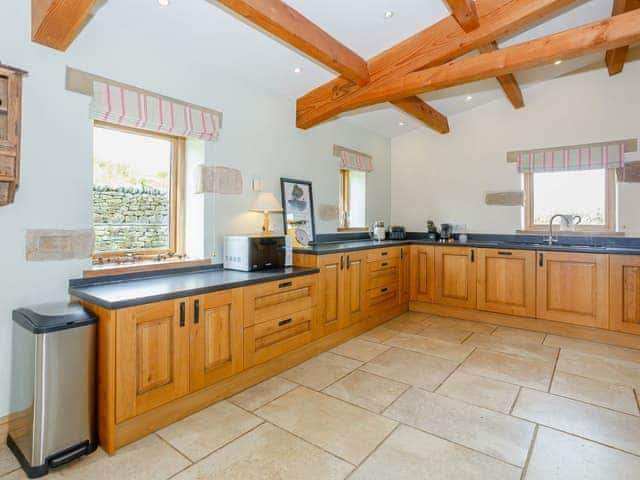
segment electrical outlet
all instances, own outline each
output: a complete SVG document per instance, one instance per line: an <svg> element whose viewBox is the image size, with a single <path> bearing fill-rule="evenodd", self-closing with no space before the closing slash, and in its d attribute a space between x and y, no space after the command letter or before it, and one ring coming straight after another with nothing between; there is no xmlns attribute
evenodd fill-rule
<svg viewBox="0 0 640 480"><path fill-rule="evenodd" d="M214 258L218 257L217 256L217 251L215 250L214 249L211 253L211 257Z"/></svg>

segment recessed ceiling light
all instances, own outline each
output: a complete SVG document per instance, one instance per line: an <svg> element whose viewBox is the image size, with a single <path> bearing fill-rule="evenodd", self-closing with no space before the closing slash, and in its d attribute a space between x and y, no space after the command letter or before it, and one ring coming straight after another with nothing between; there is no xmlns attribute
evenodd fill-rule
<svg viewBox="0 0 640 480"><path fill-rule="evenodd" d="M554 62L554 65L560 65L562 62L562 60L558 60Z"/></svg>
<svg viewBox="0 0 640 480"><path fill-rule="evenodd" d="M401 127L402 127L406 125L406 123L402 121L401 121L397 124Z"/></svg>
<svg viewBox="0 0 640 480"><path fill-rule="evenodd" d="M466 97L466 101L470 101L474 98L470 95L469 95Z"/></svg>
<svg viewBox="0 0 640 480"><path fill-rule="evenodd" d="M158 0L158 4L163 7L165 7L169 5L170 4L170 0Z"/></svg>
<svg viewBox="0 0 640 480"><path fill-rule="evenodd" d="M300 74L302 71L303 70L299 67L295 67L293 71L295 72L293 73Z"/></svg>
<svg viewBox="0 0 640 480"><path fill-rule="evenodd" d="M393 17L395 13L393 10L387 10L386 12L385 10L384 17L385 19L389 19Z"/></svg>

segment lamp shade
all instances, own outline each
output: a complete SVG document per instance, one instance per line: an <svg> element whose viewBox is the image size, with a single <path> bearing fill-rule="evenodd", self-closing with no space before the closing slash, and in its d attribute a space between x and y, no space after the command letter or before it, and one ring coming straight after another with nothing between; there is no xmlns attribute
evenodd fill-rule
<svg viewBox="0 0 640 480"><path fill-rule="evenodd" d="M280 203L276 198L274 194L269 192L263 192L258 195L254 201L251 206L250 211L259 212L282 212L282 207Z"/></svg>

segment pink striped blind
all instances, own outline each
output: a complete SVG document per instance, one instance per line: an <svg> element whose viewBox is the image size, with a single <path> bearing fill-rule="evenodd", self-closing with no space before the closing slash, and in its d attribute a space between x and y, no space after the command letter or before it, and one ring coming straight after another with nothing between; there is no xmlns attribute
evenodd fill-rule
<svg viewBox="0 0 640 480"><path fill-rule="evenodd" d="M189 105L169 100L162 97L103 82L94 81L92 109L94 119L120 125L178 136L195 138L210 142L217 141L221 123L220 113L212 110L199 109Z"/></svg>
<svg viewBox="0 0 640 480"><path fill-rule="evenodd" d="M373 162L371 156L360 152L343 147L338 145L334 145L334 156L338 157L340 162L340 168L343 169L357 170L362 171L369 172L373 171Z"/></svg>
<svg viewBox="0 0 640 480"><path fill-rule="evenodd" d="M620 168L624 166L624 154L625 150L624 143L612 143L556 149L517 152L516 157L518 172L523 173L587 170L609 168Z"/></svg>

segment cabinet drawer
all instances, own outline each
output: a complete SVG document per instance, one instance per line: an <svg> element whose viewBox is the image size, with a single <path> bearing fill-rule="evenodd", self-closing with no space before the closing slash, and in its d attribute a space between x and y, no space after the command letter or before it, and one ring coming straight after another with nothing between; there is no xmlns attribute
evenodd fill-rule
<svg viewBox="0 0 640 480"><path fill-rule="evenodd" d="M261 363L302 346L313 340L317 331L315 317L315 307L289 315L279 317L245 328L244 339L244 356L245 366L249 367Z"/></svg>
<svg viewBox="0 0 640 480"><path fill-rule="evenodd" d="M318 279L316 275L284 280L248 287L245 292L245 308L244 323L245 327L267 321L293 313L312 308L316 305Z"/></svg>
<svg viewBox="0 0 640 480"><path fill-rule="evenodd" d="M399 278L399 271L396 269L388 269L369 273L367 281L367 289L371 289L385 287L398 282Z"/></svg>
<svg viewBox="0 0 640 480"><path fill-rule="evenodd" d="M367 262L376 262L382 260L388 259L399 258L400 256L400 249L396 247L381 249L375 249L371 251L371 252L367 254Z"/></svg>
<svg viewBox="0 0 640 480"><path fill-rule="evenodd" d="M386 306L395 306L398 302L398 283L396 283L391 285L379 288L371 289L367 291L367 307L370 309L383 309L388 307Z"/></svg>
<svg viewBox="0 0 640 480"><path fill-rule="evenodd" d="M368 273L383 271L388 270L394 270L397 272L399 268L399 258L395 258L391 259L386 259L370 262L368 264Z"/></svg>
<svg viewBox="0 0 640 480"><path fill-rule="evenodd" d="M16 175L16 161L15 157L6 155L0 154L0 177L7 177L14 178Z"/></svg>

